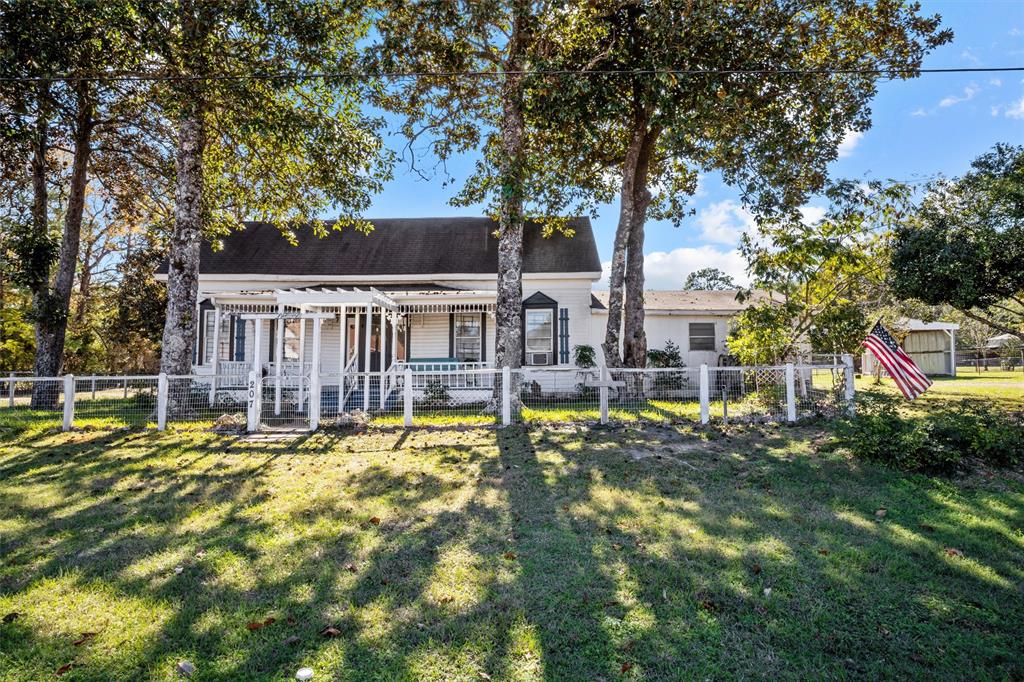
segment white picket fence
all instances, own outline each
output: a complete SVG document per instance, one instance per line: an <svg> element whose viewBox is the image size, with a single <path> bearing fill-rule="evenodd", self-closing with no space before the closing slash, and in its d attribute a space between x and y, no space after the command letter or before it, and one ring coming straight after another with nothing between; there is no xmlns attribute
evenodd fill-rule
<svg viewBox="0 0 1024 682"><path fill-rule="evenodd" d="M713 367L656 369L541 367L418 370L406 365L387 372L262 376L252 371L242 380L238 375L128 376L0 377L0 428L29 424L60 425L65 431L79 426L149 427L164 430L170 425L208 427L213 423L254 432L265 428L286 427L314 430L323 426L369 421L397 425L468 425L588 421L599 422L639 420L664 422L759 421L793 422L810 417L829 417L854 411L853 357L844 355L841 363L746 367Z"/></svg>

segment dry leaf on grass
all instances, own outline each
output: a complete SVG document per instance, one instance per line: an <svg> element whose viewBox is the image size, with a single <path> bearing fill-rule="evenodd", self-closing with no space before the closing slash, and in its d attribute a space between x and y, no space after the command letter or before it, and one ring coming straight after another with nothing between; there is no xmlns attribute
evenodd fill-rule
<svg viewBox="0 0 1024 682"><path fill-rule="evenodd" d="M320 636L331 638L337 637L341 635L341 631L337 628L333 626L327 626L319 632Z"/></svg>
<svg viewBox="0 0 1024 682"><path fill-rule="evenodd" d="M375 516L370 518L370 523L374 525L379 525L381 521L380 517Z"/></svg>
<svg viewBox="0 0 1024 682"><path fill-rule="evenodd" d="M945 552L949 557L964 557L964 552L958 549L950 547L946 547Z"/></svg>
<svg viewBox="0 0 1024 682"><path fill-rule="evenodd" d="M80 639L73 642L73 646L80 646L84 644L94 637L99 633L96 632L82 632Z"/></svg>
<svg viewBox="0 0 1024 682"><path fill-rule="evenodd" d="M503 554L503 557L507 560L514 560L516 559L516 555L514 552L508 551Z"/></svg>

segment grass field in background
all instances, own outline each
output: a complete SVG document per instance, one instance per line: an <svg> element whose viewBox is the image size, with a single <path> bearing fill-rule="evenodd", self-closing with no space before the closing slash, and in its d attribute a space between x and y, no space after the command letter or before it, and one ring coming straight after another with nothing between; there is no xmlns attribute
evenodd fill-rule
<svg viewBox="0 0 1024 682"><path fill-rule="evenodd" d="M910 475L847 458L833 447L827 423L802 426L639 426L412 430L372 428L361 435L331 431L279 442L266 434L245 438L181 429L160 433L94 428L62 434L49 427L0 438L0 507L0 680L52 679L67 664L62 680L175 680L181 659L197 666L191 680L289 680L300 666L313 667L317 679L435 680L852 678L1020 679L1024 673L1024 476L995 469L952 480ZM927 405L954 404L970 380L936 383ZM997 387L993 400L1024 410L1024 395L1016 398Z"/></svg>

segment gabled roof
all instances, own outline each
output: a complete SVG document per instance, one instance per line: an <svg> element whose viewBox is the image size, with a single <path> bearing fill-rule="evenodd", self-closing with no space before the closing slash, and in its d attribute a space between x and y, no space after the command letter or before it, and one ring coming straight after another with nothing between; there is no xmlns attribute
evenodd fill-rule
<svg viewBox="0 0 1024 682"><path fill-rule="evenodd" d="M456 217L446 218L380 219L370 221L375 229L367 235L351 229L332 231L328 222L328 234L322 239L317 238L309 226L297 229L298 245L292 246L272 223L245 222L244 227L222 239L223 248L215 252L210 243L203 243L200 258L200 274L235 275L334 276L366 276L470 274L493 275L497 273L497 239L493 236L498 224L487 218ZM586 217L569 221L576 234L570 239L558 233L544 239L539 225L528 223L524 232L523 273L600 273L601 267L590 221ZM167 272L165 263L157 272Z"/></svg>
<svg viewBox="0 0 1024 682"><path fill-rule="evenodd" d="M644 292L644 311L688 312L714 314L731 314L740 312L752 303L761 301L768 297L768 293L761 291L754 291L751 298L742 303L736 300L737 290L719 291L689 290L659 291L649 290ZM609 295L608 291L597 291L593 293L602 308L607 308Z"/></svg>

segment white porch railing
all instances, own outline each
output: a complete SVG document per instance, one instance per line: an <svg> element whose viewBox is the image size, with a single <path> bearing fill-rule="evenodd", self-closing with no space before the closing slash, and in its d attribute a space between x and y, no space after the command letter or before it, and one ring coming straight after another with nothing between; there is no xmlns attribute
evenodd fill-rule
<svg viewBox="0 0 1024 682"><path fill-rule="evenodd" d="M394 374L403 374L407 368L413 370L412 388L417 390L426 388L428 384L437 383L450 388L494 388L494 368L492 362L445 362L404 362L394 363Z"/></svg>

